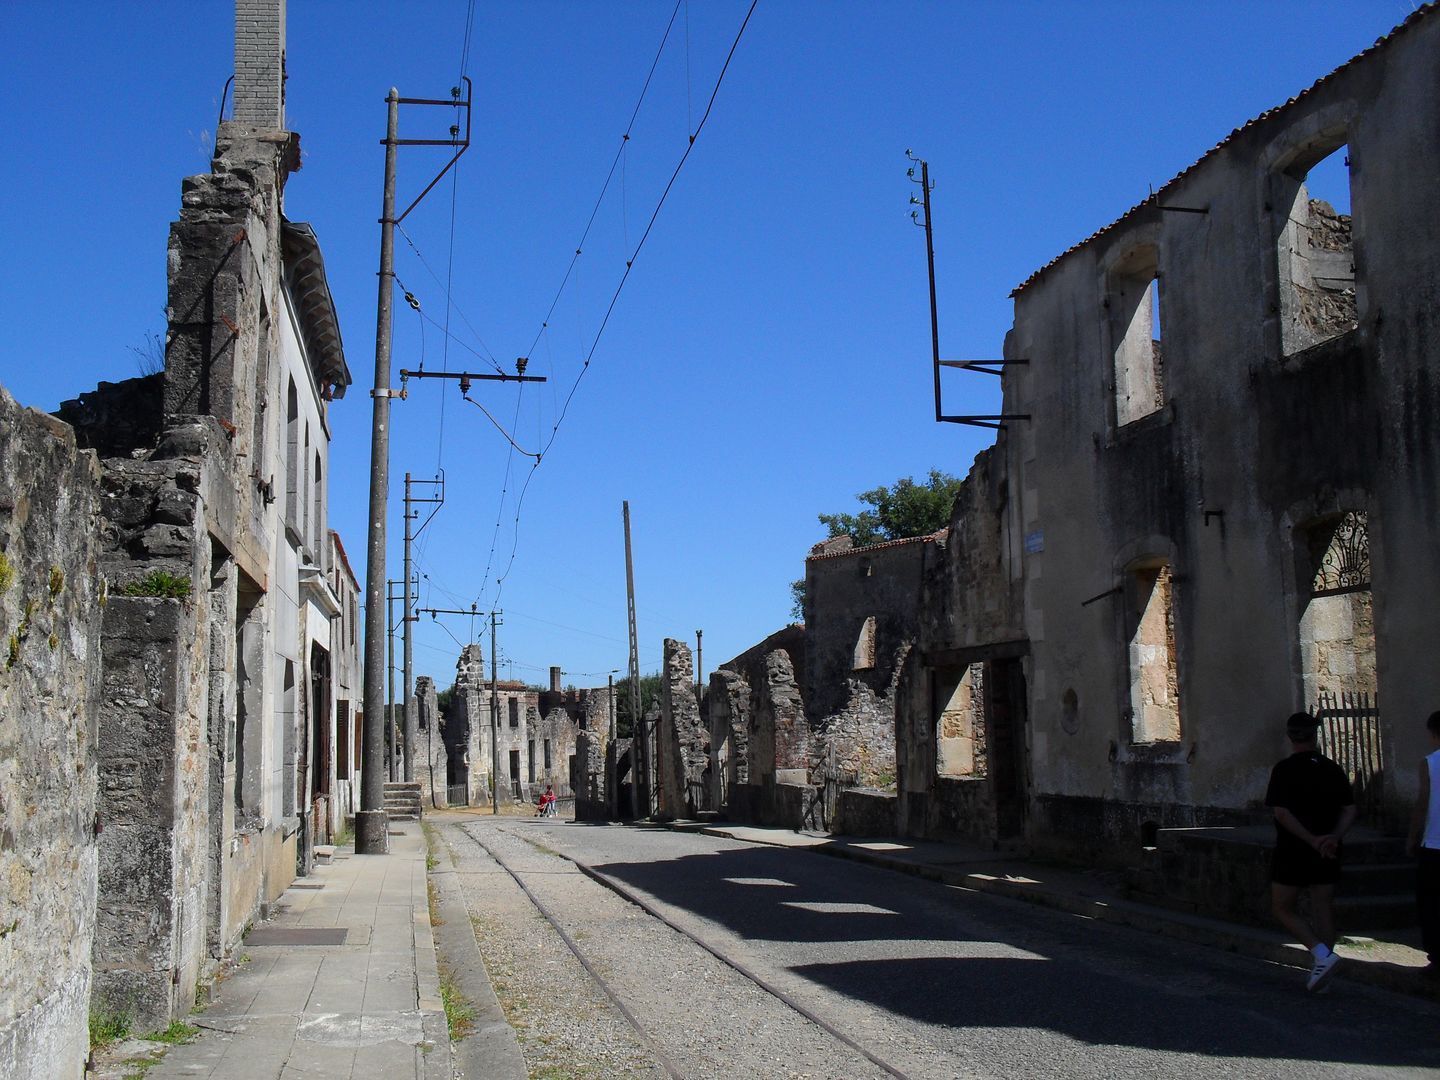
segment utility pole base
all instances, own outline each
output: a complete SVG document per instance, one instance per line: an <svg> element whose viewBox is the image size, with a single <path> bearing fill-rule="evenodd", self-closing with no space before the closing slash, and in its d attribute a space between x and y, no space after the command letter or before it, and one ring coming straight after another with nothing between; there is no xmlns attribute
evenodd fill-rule
<svg viewBox="0 0 1440 1080"><path fill-rule="evenodd" d="M387 811L358 811L355 816L355 849L357 854L378 855L388 854L388 830L389 820Z"/></svg>

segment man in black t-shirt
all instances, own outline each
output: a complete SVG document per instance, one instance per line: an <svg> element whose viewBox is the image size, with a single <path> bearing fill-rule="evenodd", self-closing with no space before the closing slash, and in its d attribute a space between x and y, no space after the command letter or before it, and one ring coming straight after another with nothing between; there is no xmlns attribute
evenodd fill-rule
<svg viewBox="0 0 1440 1080"><path fill-rule="evenodd" d="M1333 908L1334 888L1340 877L1340 841L1357 818L1350 782L1341 767L1316 751L1317 719L1306 713L1294 713L1286 722L1293 753L1273 768L1264 803L1273 809L1277 834L1272 867L1272 909L1277 919L1309 948L1315 961L1307 983L1307 990L1321 990L1331 978L1340 959L1333 950L1336 939ZM1296 904L1301 889L1310 890L1313 927L1297 913Z"/></svg>

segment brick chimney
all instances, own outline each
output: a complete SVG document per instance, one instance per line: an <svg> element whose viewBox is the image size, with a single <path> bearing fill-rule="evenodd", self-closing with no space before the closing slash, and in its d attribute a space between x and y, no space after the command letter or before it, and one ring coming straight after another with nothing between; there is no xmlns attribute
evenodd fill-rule
<svg viewBox="0 0 1440 1080"><path fill-rule="evenodd" d="M562 688L561 683L562 669L558 666L551 666L549 670L550 672L550 688L551 692L560 693Z"/></svg>
<svg viewBox="0 0 1440 1080"><path fill-rule="evenodd" d="M234 55L233 118L236 122L276 130L285 130L284 103L286 29L286 0L235 0L235 42Z"/></svg>

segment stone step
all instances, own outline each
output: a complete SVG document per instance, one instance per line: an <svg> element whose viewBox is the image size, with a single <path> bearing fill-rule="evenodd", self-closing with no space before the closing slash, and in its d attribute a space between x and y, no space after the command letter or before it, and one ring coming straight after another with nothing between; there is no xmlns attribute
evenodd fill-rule
<svg viewBox="0 0 1440 1080"><path fill-rule="evenodd" d="M1414 888L1416 870L1414 863L1406 862L1350 864L1346 863L1339 888L1341 896L1389 896L1406 894Z"/></svg>
<svg viewBox="0 0 1440 1080"><path fill-rule="evenodd" d="M1412 893L1407 895L1336 897L1335 902L1337 924L1347 933L1372 929L1392 929L1409 927L1415 925L1417 918L1415 897Z"/></svg>

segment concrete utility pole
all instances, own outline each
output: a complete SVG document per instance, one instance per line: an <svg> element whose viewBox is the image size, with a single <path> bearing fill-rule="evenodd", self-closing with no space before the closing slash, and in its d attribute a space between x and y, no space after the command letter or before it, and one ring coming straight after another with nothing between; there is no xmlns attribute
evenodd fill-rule
<svg viewBox="0 0 1440 1080"><path fill-rule="evenodd" d="M630 517L628 499L622 502L624 524L629 638L629 673L632 720L631 770L632 776L632 814L638 818L649 817L649 753L644 720L641 714L641 700L635 603ZM644 799L646 804L642 811L641 800L642 796L641 773L644 769Z"/></svg>
<svg viewBox="0 0 1440 1080"><path fill-rule="evenodd" d="M388 850L388 816L384 808L383 712L381 704L385 693L383 639L386 627L385 598L390 419L390 399L397 394L390 388L395 228L454 164L470 143L471 80L461 76L466 88L463 102L459 85L452 89L451 100L402 99L394 86L387 95L387 125L382 205L374 385L371 392L373 404L369 505L369 538L367 554L364 677L364 731L360 809L356 816L356 854L385 854ZM449 145L455 152L437 176L397 218L395 211L397 149L402 145ZM449 140L399 140L399 106L403 104L438 105L466 109L465 134L462 141L458 122L451 127Z"/></svg>
<svg viewBox="0 0 1440 1080"><path fill-rule="evenodd" d="M369 514L369 540L367 556L364 680L365 730L364 734L360 809L356 813L356 854L385 854L388 850L388 815L384 809L383 734L383 643L387 614L382 593L386 582L386 517L388 497L390 375L392 312L394 213L400 93L392 87L387 96L387 128L381 222L382 226L377 312L376 353L373 398Z"/></svg>
<svg viewBox="0 0 1440 1080"><path fill-rule="evenodd" d="M503 613L496 611L491 611L491 666L492 670L491 689L491 716L492 722L491 741L492 757L491 780L492 814L498 815L498 732L499 726L497 677L498 673L498 665L496 649L496 630L500 622L499 616Z"/></svg>

